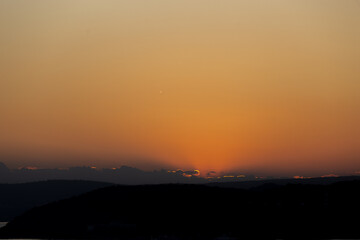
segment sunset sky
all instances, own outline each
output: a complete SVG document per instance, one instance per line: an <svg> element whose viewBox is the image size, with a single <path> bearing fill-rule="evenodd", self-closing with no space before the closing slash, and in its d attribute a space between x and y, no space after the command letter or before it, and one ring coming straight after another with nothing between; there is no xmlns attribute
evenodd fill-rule
<svg viewBox="0 0 360 240"><path fill-rule="evenodd" d="M80 165L115 167L125 164L143 169L167 168L199 169L203 174L209 171L263 171L280 175L290 172L308 173L345 171L350 172L360 171L360 0L326 0L173 0L74 0L51 1L45 0L0 0L0 160L10 166L65 167Z"/></svg>

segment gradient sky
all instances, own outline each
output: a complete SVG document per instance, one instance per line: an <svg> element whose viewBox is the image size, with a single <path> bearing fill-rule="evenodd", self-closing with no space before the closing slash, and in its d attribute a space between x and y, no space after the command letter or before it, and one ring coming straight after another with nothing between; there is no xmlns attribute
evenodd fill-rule
<svg viewBox="0 0 360 240"><path fill-rule="evenodd" d="M35 165L39 167L64 167L78 165L95 165L101 167L119 166L125 164L145 169L161 167L178 168L196 168L202 171L261 170L282 174L296 170L305 173L321 171L360 171L360 2L356 0L273 0L226 0L222 1L202 0L141 0L116 1L106 0L69 0L55 1L1 0L0 6L0 156L2 161L11 166Z"/></svg>

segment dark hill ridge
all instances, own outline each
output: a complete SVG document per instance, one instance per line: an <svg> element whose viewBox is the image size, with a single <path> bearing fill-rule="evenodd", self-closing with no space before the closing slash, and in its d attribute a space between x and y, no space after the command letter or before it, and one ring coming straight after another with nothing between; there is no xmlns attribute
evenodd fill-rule
<svg viewBox="0 0 360 240"><path fill-rule="evenodd" d="M216 182L208 183L209 186L213 186L229 188L248 189L262 188L264 184L265 185L273 185L284 186L288 184L300 184L325 185L332 184L337 182L348 181L360 180L360 176L341 176L337 177L320 177L310 178L298 179L294 178L274 179L268 179L258 180L246 181L224 182Z"/></svg>
<svg viewBox="0 0 360 240"><path fill-rule="evenodd" d="M67 198L100 188L112 185L111 183L77 180L51 180L46 181L16 184L0 184L0 221L8 221L30 209L50 202ZM254 189L272 188L289 184L316 184L325 185L341 181L360 180L360 176L350 176L348 177L316 178L308 179L281 179L261 180L242 182L225 182L209 183L208 186L215 186L227 188ZM4 171L8 171L5 165ZM0 170L4 165L0 165ZM127 171L126 167L122 167ZM136 169L131 170L136 171Z"/></svg>
<svg viewBox="0 0 360 240"><path fill-rule="evenodd" d="M352 218L360 215L360 181L339 182L329 185L314 185L292 184L259 190L249 190L213 187L201 185L177 185L112 186L33 209L11 221L6 227L0 230L0 237L53 238L101 238L148 239L152 236L175 236L186 239L208 239L225 234L238 238L270 239L281 238L315 239L326 238L360 238L360 232L357 221Z"/></svg>
<svg viewBox="0 0 360 240"><path fill-rule="evenodd" d="M0 184L0 221L7 221L17 216L34 207L78 195L100 188L112 185L108 183L88 181L56 180L52 180L50 181L46 181L29 183L15 184Z"/></svg>

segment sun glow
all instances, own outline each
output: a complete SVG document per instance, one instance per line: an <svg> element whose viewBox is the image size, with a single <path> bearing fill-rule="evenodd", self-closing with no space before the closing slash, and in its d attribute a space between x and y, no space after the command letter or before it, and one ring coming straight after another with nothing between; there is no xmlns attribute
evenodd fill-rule
<svg viewBox="0 0 360 240"><path fill-rule="evenodd" d="M334 169L360 169L360 110L360 69L358 65L360 57L360 14L356 2L331 0L306 2L281 0L277 1L139 1L81 1L40 1L35 4L19 1L2 0L0 4L0 71L1 75L0 98L0 158L11 159L16 167L35 164L48 167L58 166L67 167L76 164L95 165L101 167L118 166L124 163L138 168L199 169L201 173L188 174L205 176L212 171L218 173L237 169L258 169L269 171L285 172L295 169L330 172ZM296 172L290 175L305 174Z"/></svg>

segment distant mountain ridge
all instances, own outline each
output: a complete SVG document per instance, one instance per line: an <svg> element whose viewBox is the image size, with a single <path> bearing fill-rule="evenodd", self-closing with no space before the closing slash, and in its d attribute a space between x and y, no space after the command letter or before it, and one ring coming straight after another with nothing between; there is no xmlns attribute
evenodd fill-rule
<svg viewBox="0 0 360 240"><path fill-rule="evenodd" d="M185 184L208 184L216 186L242 188L246 189L262 185L264 183L272 183L283 185L287 183L309 183L322 184L322 182L326 182L330 183L334 182L341 181L342 177L326 177L312 178L296 179L289 178L285 179L273 178L260 179L251 174L246 176L240 175L217 177L202 177L199 170L165 170L165 169L150 171L144 171L134 167L126 166L122 166L118 168L111 168L97 169L94 167L85 166L71 167L67 169L42 169L32 168L10 169L4 164L0 162L0 183L21 183L51 180L77 180L101 182L107 182L117 184L133 185L150 184L182 183ZM360 179L360 176L350 176L355 179Z"/></svg>
<svg viewBox="0 0 360 240"><path fill-rule="evenodd" d="M175 183L206 183L207 180L199 177L197 172L193 171L184 171L180 170L174 171L168 171L163 169L151 171L146 171L136 168L127 166L123 166L119 168L97 169L94 167L85 166L79 167L71 167L67 169L42 169L32 168L10 169L4 164L0 162L0 183L22 183L38 181L55 180L82 180L87 181L108 182L116 184L125 184L129 185L150 184Z"/></svg>

